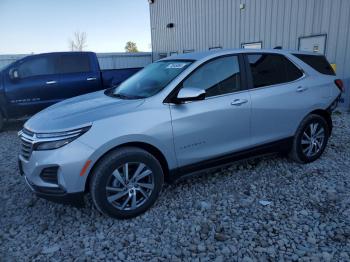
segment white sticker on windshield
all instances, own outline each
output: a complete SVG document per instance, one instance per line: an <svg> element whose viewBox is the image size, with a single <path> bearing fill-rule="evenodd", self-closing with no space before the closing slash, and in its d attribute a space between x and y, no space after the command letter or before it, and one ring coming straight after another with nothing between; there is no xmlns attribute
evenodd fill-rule
<svg viewBox="0 0 350 262"><path fill-rule="evenodd" d="M180 69L186 66L188 63L171 63L173 64L169 64L166 68L171 69Z"/></svg>

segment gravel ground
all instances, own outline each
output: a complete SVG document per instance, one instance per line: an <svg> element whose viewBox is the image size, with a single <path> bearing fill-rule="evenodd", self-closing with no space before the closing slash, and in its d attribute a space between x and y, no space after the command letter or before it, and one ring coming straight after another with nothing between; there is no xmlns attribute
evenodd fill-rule
<svg viewBox="0 0 350 262"><path fill-rule="evenodd" d="M250 261L261 260L350 261L350 114L334 115L334 132L326 151L321 159L309 165L300 165L280 157L265 158L234 165L227 168L209 172L204 176L188 179L173 185L166 185L159 199L153 208L140 217L130 220L119 221L102 216L89 204L82 209L51 203L35 197L27 188L23 179L18 173L16 158L19 144L16 132L21 126L15 123L6 131L0 134L0 260L8 261L48 260L87 261L95 259L141 261L149 260L160 261L194 260L201 261L233 261L237 260Z"/></svg>

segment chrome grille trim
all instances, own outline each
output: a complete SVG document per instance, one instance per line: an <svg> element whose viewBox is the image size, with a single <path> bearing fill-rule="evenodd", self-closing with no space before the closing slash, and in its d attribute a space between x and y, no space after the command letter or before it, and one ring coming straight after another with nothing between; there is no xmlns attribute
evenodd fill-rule
<svg viewBox="0 0 350 262"><path fill-rule="evenodd" d="M33 150L34 138L33 139L34 133L29 133L28 130L24 129L19 133L20 140L21 138L20 154L25 160L29 160Z"/></svg>

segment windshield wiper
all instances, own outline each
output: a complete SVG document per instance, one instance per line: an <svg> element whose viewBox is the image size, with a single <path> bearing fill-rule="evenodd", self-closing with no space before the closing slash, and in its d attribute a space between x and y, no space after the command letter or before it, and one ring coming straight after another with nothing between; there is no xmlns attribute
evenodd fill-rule
<svg viewBox="0 0 350 262"><path fill-rule="evenodd" d="M120 93L114 94L113 93L109 96L122 99L130 99L129 96L124 95L122 94L118 94Z"/></svg>
<svg viewBox="0 0 350 262"><path fill-rule="evenodd" d="M108 94L108 95L115 98L126 99L143 99L146 97L134 95L127 95L119 93L114 94L112 93Z"/></svg>

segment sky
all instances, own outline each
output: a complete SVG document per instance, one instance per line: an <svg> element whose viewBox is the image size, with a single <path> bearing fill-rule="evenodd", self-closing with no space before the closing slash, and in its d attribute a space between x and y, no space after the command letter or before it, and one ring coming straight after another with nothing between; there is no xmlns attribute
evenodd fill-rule
<svg viewBox="0 0 350 262"><path fill-rule="evenodd" d="M124 48L127 41L134 41L140 51L151 51L151 40L149 10L148 0L31 0L0 0L0 54L23 54L62 51L69 51L69 40L73 38L73 35L75 31L86 32L87 38L87 44L86 51L103 52L124 52Z"/></svg>

